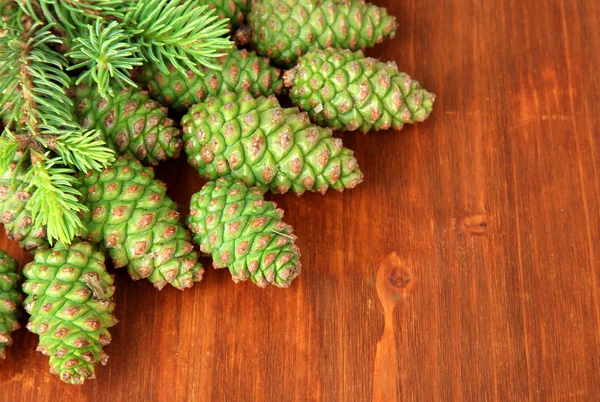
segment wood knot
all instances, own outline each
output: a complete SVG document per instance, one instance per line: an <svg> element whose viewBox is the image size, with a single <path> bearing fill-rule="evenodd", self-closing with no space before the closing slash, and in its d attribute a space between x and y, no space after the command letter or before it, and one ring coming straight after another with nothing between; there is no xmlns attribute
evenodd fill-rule
<svg viewBox="0 0 600 402"><path fill-rule="evenodd" d="M469 216L463 219L461 223L461 230L467 234L478 235L486 236L488 231L488 218L486 214L475 215Z"/></svg>
<svg viewBox="0 0 600 402"><path fill-rule="evenodd" d="M396 267L389 272L388 281L390 286L396 287L400 291L407 288L411 283L413 279L411 273L404 267L400 268Z"/></svg>
<svg viewBox="0 0 600 402"><path fill-rule="evenodd" d="M412 291L416 283L416 280L409 266L398 257L396 253L392 253L383 261L377 273L377 291L382 302L392 300L396 301L402 298L406 298Z"/></svg>

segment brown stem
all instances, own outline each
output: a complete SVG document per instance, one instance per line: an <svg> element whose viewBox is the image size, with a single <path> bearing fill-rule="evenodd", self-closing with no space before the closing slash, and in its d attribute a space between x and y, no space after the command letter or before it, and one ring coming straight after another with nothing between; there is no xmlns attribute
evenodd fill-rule
<svg viewBox="0 0 600 402"><path fill-rule="evenodd" d="M34 136L29 133L21 133L15 135L15 141L19 144L18 149L21 150L30 149L42 154L44 153L44 148L39 142L35 140ZM53 140L46 138L44 139L49 143ZM53 136L48 136L53 138ZM54 142L55 145L55 141Z"/></svg>
<svg viewBox="0 0 600 402"><path fill-rule="evenodd" d="M55 135L43 135L42 137L46 145L47 150L48 149L55 150L57 149L57 136Z"/></svg>
<svg viewBox="0 0 600 402"><path fill-rule="evenodd" d="M36 151L37 152L30 152L32 165L36 165L38 163L45 163L44 159L43 154L40 153Z"/></svg>
<svg viewBox="0 0 600 402"><path fill-rule="evenodd" d="M22 95L25 101L25 118L28 123L28 127L29 127L32 135L35 136L39 134L37 118L36 120L34 113L36 103L32 93L33 81L29 72L29 62L26 56L23 59L23 63L20 68ZM26 44L23 48L24 53L29 51Z"/></svg>

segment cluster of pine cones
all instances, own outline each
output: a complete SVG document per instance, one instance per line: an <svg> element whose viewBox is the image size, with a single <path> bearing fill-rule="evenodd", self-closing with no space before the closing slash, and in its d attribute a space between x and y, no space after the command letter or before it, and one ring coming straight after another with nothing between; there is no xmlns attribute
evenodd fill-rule
<svg viewBox="0 0 600 402"><path fill-rule="evenodd" d="M126 267L132 279L148 278L159 290L168 284L180 289L189 288L204 275L190 234L182 224L174 202L167 196L165 184L155 179L151 165L179 156L184 149L189 162L209 182L193 197L187 223L201 252L212 256L215 269L228 267L235 282L251 279L256 285L286 287L300 272L300 253L290 226L282 221L283 211L262 197L267 190L277 193L352 189L364 179L353 154L331 130L363 131L399 129L406 123L423 122L431 112L435 97L395 66L366 57L360 51L395 35L398 23L386 10L360 0L254 0L198 0L202 4L211 3L223 17L229 17L236 42L253 50L233 49L220 59L221 70L204 70L204 76L174 70L166 76L150 63L139 69L133 78L146 90L114 88L114 96L104 100L94 88L82 84L72 91L83 127L100 129L104 141L122 156L104 172L88 172L80 189L89 212L84 218L88 230L70 245L48 243L43 229L35 232L26 202L31 195L22 185L21 163L15 160L9 173L0 178L0 219L10 237L35 254L34 261L23 268L26 281L21 285L16 261L0 251L0 358L4 356L12 331L18 328L17 313L21 302L20 287L27 296L23 304L30 317L27 327L40 337L38 350L49 356L51 371L68 383L79 384L94 376L94 365L108 360L102 348L110 342L109 328L118 322L113 315L113 278L105 268L105 253L116 268ZM283 109L276 96L286 94L297 107ZM180 127L167 115L185 112Z"/></svg>

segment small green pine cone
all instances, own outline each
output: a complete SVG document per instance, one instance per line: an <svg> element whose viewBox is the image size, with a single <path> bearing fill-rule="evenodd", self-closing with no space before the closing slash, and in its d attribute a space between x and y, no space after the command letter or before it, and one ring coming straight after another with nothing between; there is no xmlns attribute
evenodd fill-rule
<svg viewBox="0 0 600 402"><path fill-rule="evenodd" d="M128 154L150 165L156 165L160 162L168 159L177 158L180 154L182 145L181 132L175 125L173 120L167 117L168 110L147 96L147 92L132 88L122 89L115 87L113 96L103 98L95 88L83 83L76 88L76 111L81 120L81 125L87 129L98 129L102 135L102 139L119 154Z"/></svg>
<svg viewBox="0 0 600 402"><path fill-rule="evenodd" d="M47 248L48 244L45 227L35 231L31 211L26 202L31 198L32 194L23 181L25 176L25 166L19 163L23 153L19 152L16 159L12 162L9 168L4 174L0 176L0 223L3 223L9 239L18 241L23 249L29 251L33 251L39 248Z"/></svg>
<svg viewBox="0 0 600 402"><path fill-rule="evenodd" d="M423 122L431 113L435 99L435 95L424 90L417 81L411 79L407 74L399 72L395 63L383 63L371 58L365 57L361 51L356 52L328 49L311 52L301 58L299 65L285 74L285 86L291 87L290 96L293 102L303 110L307 111L314 122L320 125L348 131L360 130L364 132L392 129L400 130L405 123Z"/></svg>
<svg viewBox="0 0 600 402"><path fill-rule="evenodd" d="M198 256L190 240L190 235L180 221L175 203L166 195L166 184L154 179L154 172L129 156L120 156L113 165L102 172L91 171L79 178L83 184L79 191L85 196L83 202L90 212L83 219L88 230L87 239L95 244L101 243L107 248L115 268L127 267L128 272L133 279L147 278L160 290L168 283L179 289L191 287L193 283L202 279L203 268L198 261Z"/></svg>
<svg viewBox="0 0 600 402"><path fill-rule="evenodd" d="M21 276L18 272L18 266L17 261L8 255L4 250L0 250L0 359L5 359L6 355L6 347L12 345L12 340L11 333L20 328L18 320L19 310L22 300L22 295L20 289Z"/></svg>
<svg viewBox="0 0 600 402"><path fill-rule="evenodd" d="M245 20L245 16L250 10L252 4L252 0L197 0L198 5L208 5L210 9L215 9L220 19L227 18L230 20L230 28L233 30L237 29Z"/></svg>
<svg viewBox="0 0 600 402"><path fill-rule="evenodd" d="M252 33L251 41L260 56L268 56L274 64L284 67L292 67L300 56L313 49L336 48L356 50L371 47L387 38L392 38L396 35L397 23L395 17L389 15L385 9L361 0L310 0L306 1L290 0L255 0L248 18Z"/></svg>
<svg viewBox="0 0 600 402"><path fill-rule="evenodd" d="M270 284L280 287L288 287L292 280L301 272L300 253L298 247L294 244L296 237L292 234L293 228L282 221L283 213L274 203L265 201L261 191L255 187L248 187L241 181L223 178L208 183L192 197L188 225L195 234L194 239L203 253L212 255L214 268L228 267L235 282L244 281L250 279L261 288Z"/></svg>
<svg viewBox="0 0 600 402"><path fill-rule="evenodd" d="M27 279L23 286L23 290L28 296L25 301L25 309L31 315L27 327L30 331L39 335L38 351L50 357L50 372L59 375L62 381L72 384L82 384L87 379L95 378L95 364L99 362L104 365L108 358L102 347L110 343L111 337L108 329L116 324L117 320L112 314L115 307L113 296L115 288L113 276L106 272L104 255L87 242L74 242L70 247L58 241L53 248L36 252L34 261L25 266L23 272Z"/></svg>
<svg viewBox="0 0 600 402"><path fill-rule="evenodd" d="M154 64L146 64L139 71L139 77L135 77L146 86L151 96L160 102L180 112L185 112L193 105L204 100L210 96L218 96L226 92L237 92L246 91L252 93L254 96L280 94L283 87L280 70L270 66L268 60L246 50L232 50L220 59L220 70L209 70L200 66L205 75L201 76L189 71L185 75L170 66L171 74L163 74Z"/></svg>
<svg viewBox="0 0 600 402"><path fill-rule="evenodd" d="M306 113L299 113L297 108L283 109L275 96L254 98L248 93L228 93L216 98L212 97L192 108L183 118L182 123L188 159L201 175L210 180L220 177L230 177L243 180L248 187L255 185L263 189L267 188L275 193L284 193L290 190L301 195L306 190L325 193L329 187L341 191L346 188L353 188L362 181L363 176L351 150L343 147L342 140L332 136L332 131L313 125Z"/></svg>

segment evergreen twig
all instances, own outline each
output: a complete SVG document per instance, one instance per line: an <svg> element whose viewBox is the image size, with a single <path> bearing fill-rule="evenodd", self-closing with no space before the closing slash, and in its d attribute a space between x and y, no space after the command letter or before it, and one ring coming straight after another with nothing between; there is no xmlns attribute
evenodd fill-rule
<svg viewBox="0 0 600 402"><path fill-rule="evenodd" d="M188 69L200 75L204 74L198 66L203 66L214 69L218 68L217 58L223 56L225 51L232 47L232 42L224 36L228 33L228 19L220 19L214 9L210 9L207 5L201 6L193 0L180 1L176 0L140 0L137 5L125 17L124 25L137 42L145 59L149 62L155 63L161 71L168 73L168 63L172 63L175 68L183 73Z"/></svg>
<svg viewBox="0 0 600 402"><path fill-rule="evenodd" d="M4 117L8 119L13 130L5 129L0 137L0 174L4 173L16 157L17 151L24 150L32 159L25 164L25 183L32 194L27 203L36 230L45 227L50 244L57 240L69 243L83 226L78 214L86 208L79 201L80 195L75 188L78 182L74 175L76 169L86 171L91 168L99 169L108 165L113 159L113 152L101 141L96 140L98 133L84 131L73 116L73 104L66 92L71 80L65 72L67 65L66 59L50 45L59 45L63 42L51 32L53 25L45 25L28 14L26 9L18 18L9 18L2 21L0 40L0 103Z"/></svg>
<svg viewBox="0 0 600 402"><path fill-rule="evenodd" d="M113 80L120 86L124 88L126 84L134 87L138 87L129 77L129 70L142 64L142 59L139 55L139 49L130 43L131 36L125 33L116 20L104 27L102 21L97 20L94 26L88 25L88 36L76 38L74 48L67 56L76 61L82 61L68 68L70 70L81 68L86 70L77 78L76 85L86 80L91 84L95 83L101 96L114 95L110 84Z"/></svg>
<svg viewBox="0 0 600 402"><path fill-rule="evenodd" d="M42 155L32 150L32 165L25 177L25 181L29 184L28 188L33 188L32 195L28 202L36 228L46 227L48 239L52 245L54 239L70 241L75 237L83 226L78 213L88 210L79 202L80 193L74 188L78 182L74 176L74 172L71 168L60 167L61 160L57 158L50 159L49 153Z"/></svg>
<svg viewBox="0 0 600 402"><path fill-rule="evenodd" d="M32 24L25 34L9 27L4 38L0 38L0 74L3 78L0 88L0 102L4 105L10 105L13 111L13 115L17 113L23 115L22 119L33 137L43 134L54 134L62 126L73 126L71 113L72 103L64 89L69 86L70 79L64 71L67 65L66 61L62 55L48 47L53 43L60 43L60 39L50 32L51 26L45 26L37 22Z"/></svg>
<svg viewBox="0 0 600 402"><path fill-rule="evenodd" d="M89 130L81 134L77 134L67 131L56 137L55 138L54 150L61 156L64 165L74 166L79 170L85 172L92 170L100 170L106 167L106 163L100 161L110 161L113 157L113 152L106 147L104 142L98 139L98 133L94 130Z"/></svg>
<svg viewBox="0 0 600 402"><path fill-rule="evenodd" d="M92 24L95 20L102 19L112 20L113 19L123 19L132 2L131 0L21 0L19 4L23 10L37 21L43 20L49 24L54 24L60 31L64 31L72 37L76 37L88 24Z"/></svg>

